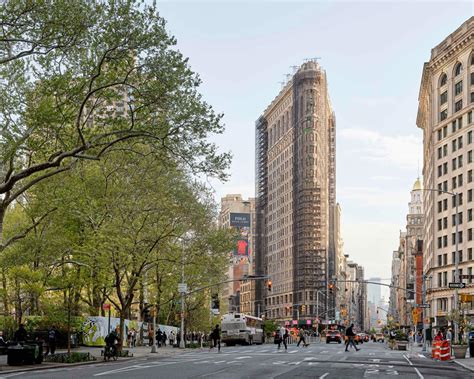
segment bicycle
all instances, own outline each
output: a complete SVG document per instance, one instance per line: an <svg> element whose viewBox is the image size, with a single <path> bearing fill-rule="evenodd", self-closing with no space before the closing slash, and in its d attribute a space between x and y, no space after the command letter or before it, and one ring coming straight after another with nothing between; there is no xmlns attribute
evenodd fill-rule
<svg viewBox="0 0 474 379"><path fill-rule="evenodd" d="M118 358L118 351L116 347L109 346L107 345L104 350L104 361L110 361L110 358L112 358L115 362Z"/></svg>

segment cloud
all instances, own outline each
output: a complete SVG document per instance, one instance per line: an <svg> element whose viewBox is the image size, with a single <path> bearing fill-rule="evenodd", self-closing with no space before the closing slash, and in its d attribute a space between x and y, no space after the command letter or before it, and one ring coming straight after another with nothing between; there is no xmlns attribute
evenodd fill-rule
<svg viewBox="0 0 474 379"><path fill-rule="evenodd" d="M347 143L351 143L350 153L360 155L362 159L384 163L398 167L412 170L417 168L422 156L422 141L416 135L405 135L393 136L385 135L365 128L355 127L343 129L339 131L339 137Z"/></svg>

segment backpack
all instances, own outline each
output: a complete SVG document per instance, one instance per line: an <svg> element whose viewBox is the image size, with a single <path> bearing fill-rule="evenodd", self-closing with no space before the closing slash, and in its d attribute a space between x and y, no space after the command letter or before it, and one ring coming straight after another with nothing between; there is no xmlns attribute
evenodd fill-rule
<svg viewBox="0 0 474 379"><path fill-rule="evenodd" d="M53 340L56 338L56 334L55 330L50 330L48 333L48 339Z"/></svg>

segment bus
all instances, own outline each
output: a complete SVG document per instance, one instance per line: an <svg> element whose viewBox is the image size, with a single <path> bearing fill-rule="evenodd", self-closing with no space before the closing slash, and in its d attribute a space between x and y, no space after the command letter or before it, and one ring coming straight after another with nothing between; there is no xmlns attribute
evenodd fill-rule
<svg viewBox="0 0 474 379"><path fill-rule="evenodd" d="M263 322L261 318L239 313L230 313L222 316L221 323L222 336L221 338L222 342L226 344L226 346L232 346L236 344L244 344L249 345L254 344L263 344L263 333L262 324Z"/></svg>

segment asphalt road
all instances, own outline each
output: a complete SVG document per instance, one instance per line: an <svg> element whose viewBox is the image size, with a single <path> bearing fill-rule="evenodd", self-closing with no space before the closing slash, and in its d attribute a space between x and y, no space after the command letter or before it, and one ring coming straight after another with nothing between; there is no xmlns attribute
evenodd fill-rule
<svg viewBox="0 0 474 379"><path fill-rule="evenodd" d="M9 377L39 379L68 378L177 378L289 378L318 378L322 379L339 378L373 378L397 376L404 378L474 378L474 374L453 363L445 362L435 362L414 352L393 351L388 349L385 344L369 342L360 346L361 350L357 352L352 349L348 352L344 352L344 346L336 344L315 343L306 348L290 345L287 351L282 350L278 351L275 345L224 347L220 353L215 350L190 350L167 357L152 356L135 359L58 369L1 375L0 379Z"/></svg>

